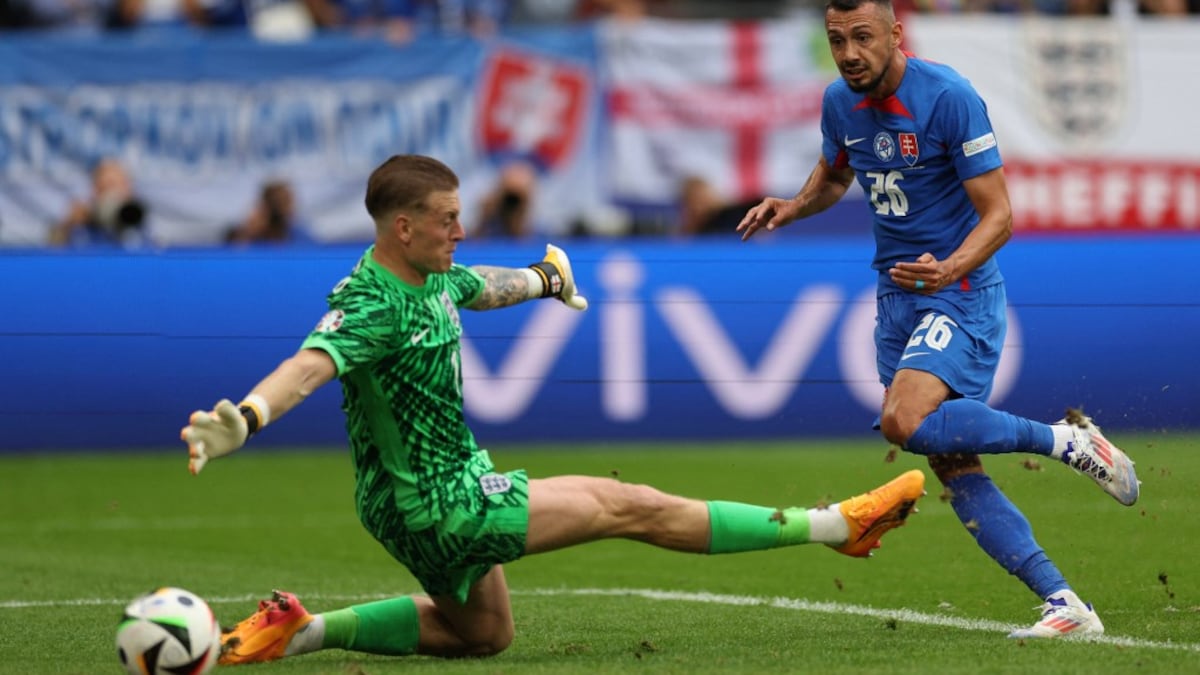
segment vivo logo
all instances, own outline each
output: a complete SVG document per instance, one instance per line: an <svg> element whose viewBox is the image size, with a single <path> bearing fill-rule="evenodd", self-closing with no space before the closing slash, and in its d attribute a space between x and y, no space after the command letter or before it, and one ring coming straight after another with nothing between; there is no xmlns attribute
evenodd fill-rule
<svg viewBox="0 0 1200 675"><path fill-rule="evenodd" d="M721 411L734 418L746 420L766 419L778 413L794 395L825 340L835 340L841 382L868 415L877 412L883 395L875 367L873 336L875 312L873 284L850 298L836 285L820 283L799 287L758 354L744 354L734 341L735 320L723 320L716 308L730 308L729 303L712 305L696 287L678 284L660 285L646 297L646 265L628 253L614 253L598 263L595 278L600 288L586 287L593 306L586 315L568 310L553 302L538 302L493 372L465 335L461 344L467 412L486 423L512 422L528 412L535 398L548 380L568 344L578 335L582 325L598 331L598 348L587 356L596 358L595 372L600 382L600 413L611 422L635 422L653 416L647 393L655 378L647 357L650 352L674 348L684 355ZM1010 307L1008 336L991 400L996 403L1011 391L1018 375L1022 343L1017 318ZM650 343L645 324L651 311L667 326L667 342Z"/></svg>

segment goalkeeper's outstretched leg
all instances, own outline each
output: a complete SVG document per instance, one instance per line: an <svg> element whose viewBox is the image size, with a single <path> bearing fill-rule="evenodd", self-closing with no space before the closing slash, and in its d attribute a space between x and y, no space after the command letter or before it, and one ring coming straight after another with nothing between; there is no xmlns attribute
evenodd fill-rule
<svg viewBox="0 0 1200 675"><path fill-rule="evenodd" d="M580 476L562 476L530 481L529 530L525 553L538 553L605 538L627 538L678 551L698 553L732 553L819 542L851 557L867 557L880 546L880 540L887 531L904 524L924 492L925 475L920 470L911 470L864 494L823 506L780 508L725 501L704 501L668 494L648 486L623 483L614 479Z"/></svg>

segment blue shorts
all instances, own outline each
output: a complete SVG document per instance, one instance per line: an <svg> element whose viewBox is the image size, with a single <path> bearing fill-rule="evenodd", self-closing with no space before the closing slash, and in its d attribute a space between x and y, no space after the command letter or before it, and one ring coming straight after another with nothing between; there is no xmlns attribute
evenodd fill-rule
<svg viewBox="0 0 1200 675"><path fill-rule="evenodd" d="M889 293L878 298L875 337L878 373L882 384L889 388L897 371L906 368L933 373L953 391L951 396L986 401L991 391L1006 333L1006 295L1003 283L971 290L943 292L933 296L905 292Z"/></svg>

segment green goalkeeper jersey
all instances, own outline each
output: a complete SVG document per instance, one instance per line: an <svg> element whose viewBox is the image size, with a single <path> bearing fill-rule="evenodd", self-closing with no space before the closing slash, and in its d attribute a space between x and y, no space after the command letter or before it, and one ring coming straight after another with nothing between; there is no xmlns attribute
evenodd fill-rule
<svg viewBox="0 0 1200 675"><path fill-rule="evenodd" d="M339 282L327 298L329 310L301 346L326 351L335 363L344 394L343 407L356 474L356 496L361 520L374 533L396 535L397 529L413 531L431 526L456 509L464 497L464 488L493 468L485 452L481 451L464 419L460 346L461 325L457 308L475 300L483 291L485 280L470 268L456 264L446 273L431 274L421 288L406 283L374 261L370 247L348 277Z"/></svg>

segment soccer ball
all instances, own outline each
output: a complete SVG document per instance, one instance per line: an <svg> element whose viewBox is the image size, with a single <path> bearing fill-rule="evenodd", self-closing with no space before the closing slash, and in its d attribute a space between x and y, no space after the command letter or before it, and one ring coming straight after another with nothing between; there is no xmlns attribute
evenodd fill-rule
<svg viewBox="0 0 1200 675"><path fill-rule="evenodd" d="M191 675L203 675L214 668L220 651L220 627L207 603L195 594L179 588L164 587L136 598L126 608L116 633L116 643L119 659L130 675L173 675L184 673Z"/></svg>

